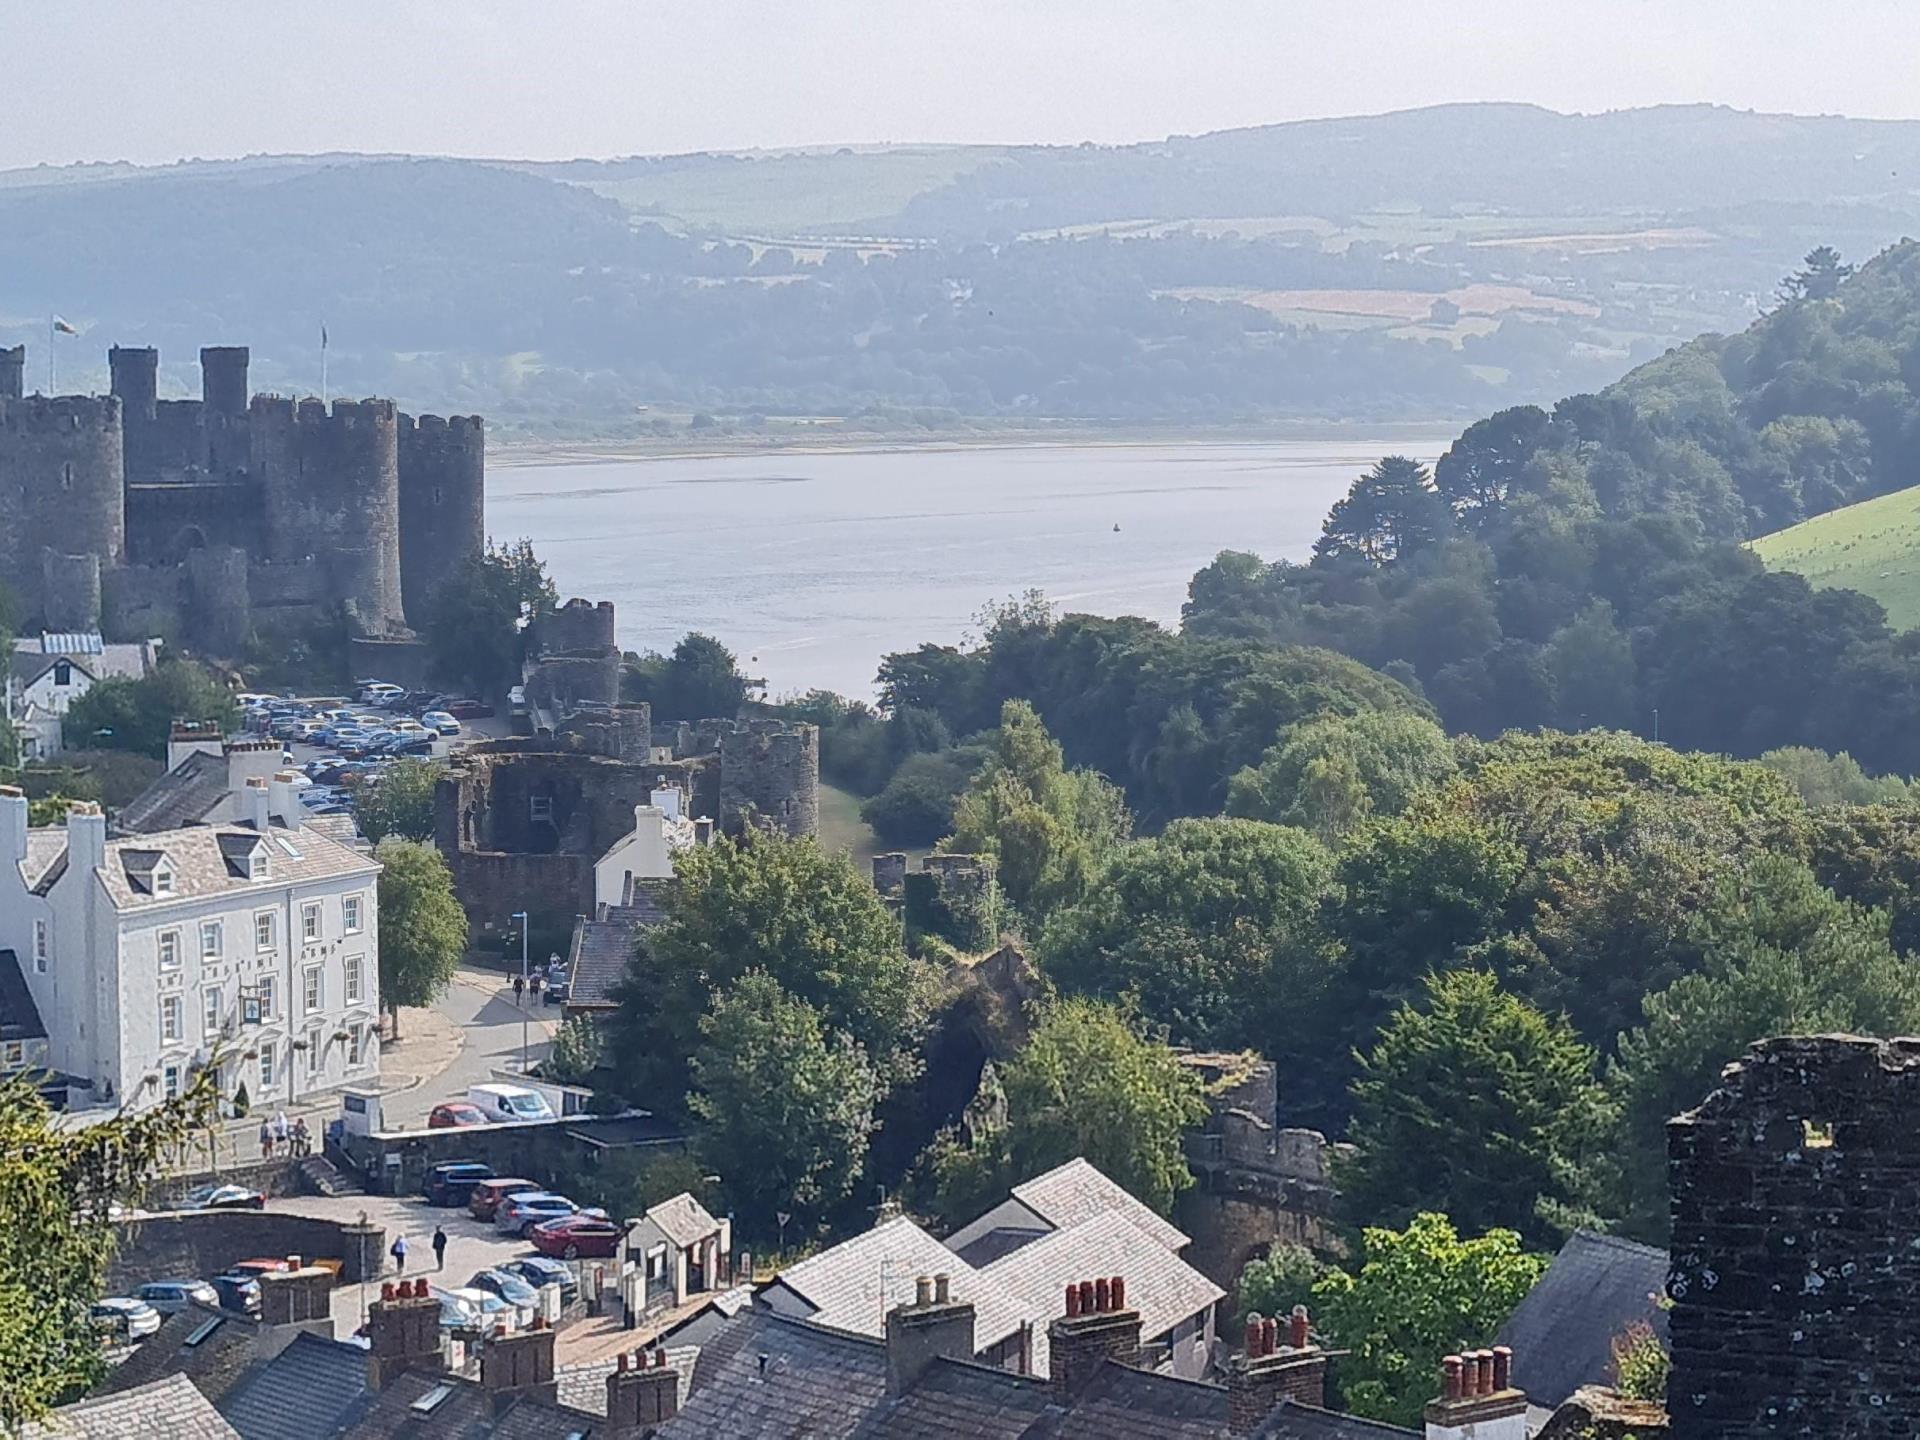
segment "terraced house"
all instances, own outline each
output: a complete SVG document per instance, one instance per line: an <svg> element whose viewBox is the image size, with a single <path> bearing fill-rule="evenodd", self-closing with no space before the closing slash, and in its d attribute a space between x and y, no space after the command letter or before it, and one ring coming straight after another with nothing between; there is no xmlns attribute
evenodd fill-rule
<svg viewBox="0 0 1920 1440"><path fill-rule="evenodd" d="M291 775L247 779L235 821L111 839L97 805L74 804L61 827L29 828L27 800L16 790L0 786L0 967L16 966L45 1042L45 1065L66 1077L68 1106L147 1105L182 1091L201 1068L218 1065L221 1095L230 1103L244 1087L251 1104L286 1104L319 1089L374 1080L379 1066L377 861L304 822Z"/></svg>

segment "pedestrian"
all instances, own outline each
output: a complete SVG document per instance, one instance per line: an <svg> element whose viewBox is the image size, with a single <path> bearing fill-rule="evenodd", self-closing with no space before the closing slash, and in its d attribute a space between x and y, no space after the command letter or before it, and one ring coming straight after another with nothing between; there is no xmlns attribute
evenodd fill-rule
<svg viewBox="0 0 1920 1440"><path fill-rule="evenodd" d="M270 1159L274 1156L273 1137L270 1118L263 1115L260 1126L259 1136L261 1151L264 1158Z"/></svg>
<svg viewBox="0 0 1920 1440"><path fill-rule="evenodd" d="M304 1117L299 1117L294 1121L293 1136L293 1151L295 1155L305 1157L311 1153L310 1134Z"/></svg>
<svg viewBox="0 0 1920 1440"><path fill-rule="evenodd" d="M512 985L517 1005L523 1003L525 980L522 975L514 975Z"/></svg>
<svg viewBox="0 0 1920 1440"><path fill-rule="evenodd" d="M408 1247L404 1235L396 1236L390 1250L398 1273L404 1273Z"/></svg>
<svg viewBox="0 0 1920 1440"><path fill-rule="evenodd" d="M431 1242L436 1258L436 1268L444 1271L444 1257L448 1239L442 1227L437 1224Z"/></svg>
<svg viewBox="0 0 1920 1440"><path fill-rule="evenodd" d="M277 1112L273 1124L273 1132L276 1148L284 1151L288 1150L291 1135L288 1118L283 1110Z"/></svg>
<svg viewBox="0 0 1920 1440"><path fill-rule="evenodd" d="M532 973L530 978L531 1000L537 1006L540 1002L543 979L542 972L536 968Z"/></svg>

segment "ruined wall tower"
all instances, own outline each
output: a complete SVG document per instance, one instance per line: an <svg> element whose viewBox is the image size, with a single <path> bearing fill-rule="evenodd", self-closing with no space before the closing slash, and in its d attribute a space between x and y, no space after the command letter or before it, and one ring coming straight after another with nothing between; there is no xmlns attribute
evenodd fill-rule
<svg viewBox="0 0 1920 1440"><path fill-rule="evenodd" d="M109 349L110 393L120 401L123 433L123 474L143 475L158 471L157 396L158 350L151 347L124 347L116 345Z"/></svg>
<svg viewBox="0 0 1920 1440"><path fill-rule="evenodd" d="M376 633L405 625L400 579L397 413L391 400L336 401L330 414L323 402L260 396L250 405L252 472L264 495L267 559L287 563L313 555L328 569L332 592L348 602L362 631Z"/></svg>
<svg viewBox="0 0 1920 1440"><path fill-rule="evenodd" d="M751 823L793 837L817 836L819 825L819 733L816 725L775 720L754 720L721 726L717 734L720 759L720 826L727 834L738 834Z"/></svg>
<svg viewBox="0 0 1920 1440"><path fill-rule="evenodd" d="M112 397L0 398L0 578L18 592L31 617L43 615L45 604L45 553L51 549L61 555L97 555L102 566L120 565L124 554L124 461L121 401Z"/></svg>
<svg viewBox="0 0 1920 1440"><path fill-rule="evenodd" d="M401 585L405 610L417 625L425 619L432 594L467 564L483 555L485 540L484 505L484 422L479 416L399 416L398 453Z"/></svg>

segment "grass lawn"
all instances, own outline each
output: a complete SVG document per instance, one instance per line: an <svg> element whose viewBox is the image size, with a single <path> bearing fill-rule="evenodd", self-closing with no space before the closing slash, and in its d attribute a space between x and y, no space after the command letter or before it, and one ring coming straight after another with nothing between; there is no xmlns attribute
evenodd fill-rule
<svg viewBox="0 0 1920 1440"><path fill-rule="evenodd" d="M827 850L848 852L856 865L864 870L869 867L872 856L881 850L873 830L859 817L861 799L848 791L823 783L820 787L820 841Z"/></svg>
<svg viewBox="0 0 1920 1440"><path fill-rule="evenodd" d="M1753 548L1769 569L1798 572L1813 584L1854 589L1880 600L1896 630L1920 625L1920 486L1899 491L1822 515L1754 541Z"/></svg>

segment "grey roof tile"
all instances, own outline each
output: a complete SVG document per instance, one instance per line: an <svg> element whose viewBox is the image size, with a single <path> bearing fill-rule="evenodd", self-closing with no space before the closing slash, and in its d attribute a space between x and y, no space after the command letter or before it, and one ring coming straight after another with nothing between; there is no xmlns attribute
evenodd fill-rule
<svg viewBox="0 0 1920 1440"><path fill-rule="evenodd" d="M179 766L156 779L149 787L116 813L115 821L120 829L138 834L165 831L200 823L227 797L229 785L228 760L223 756L198 751L184 758Z"/></svg>
<svg viewBox="0 0 1920 1440"><path fill-rule="evenodd" d="M1180 1251L1190 1242L1186 1235L1097 1169L1083 1157L1078 1157L1012 1188L1013 1196L1060 1230L1107 1211L1120 1211L1133 1221L1137 1227L1169 1250Z"/></svg>
<svg viewBox="0 0 1920 1440"><path fill-rule="evenodd" d="M47 1038L47 1032L26 982L14 951L0 948L0 1040L12 1041Z"/></svg>
<svg viewBox="0 0 1920 1440"><path fill-rule="evenodd" d="M1402 1440L1406 1437L1418 1437L1421 1432L1338 1412L1305 1405L1288 1399L1275 1409L1255 1432L1254 1440Z"/></svg>
<svg viewBox="0 0 1920 1440"><path fill-rule="evenodd" d="M306 1440L334 1433L343 1418L367 1393L367 1354L356 1346L307 1334L298 1335L279 1355L259 1363L236 1383L219 1403L219 1411L243 1440Z"/></svg>
<svg viewBox="0 0 1920 1440"><path fill-rule="evenodd" d="M55 1410L45 1422L23 1426L20 1440L234 1440L236 1432L184 1375L172 1375L126 1391L81 1401Z"/></svg>
<svg viewBox="0 0 1920 1440"><path fill-rule="evenodd" d="M1227 1392L1221 1387L1138 1370L1109 1361L1065 1413L1054 1412L1028 1432L1037 1440L1200 1440L1226 1440L1228 1410Z"/></svg>
<svg viewBox="0 0 1920 1440"><path fill-rule="evenodd" d="M615 1004L614 991L624 976L633 949L636 933L634 926L626 922L591 919L584 916L577 918L569 954L567 1007L611 1006Z"/></svg>
<svg viewBox="0 0 1920 1440"><path fill-rule="evenodd" d="M362 875L372 879L380 869L373 857L344 846L309 827L286 829L276 825L265 833L270 868L267 880L248 880L244 858L264 837L244 826L193 827L108 841L98 874L114 906L123 912L161 907L187 900L227 894L270 893L287 884ZM154 894L151 882L155 859L163 852L174 873L172 893Z"/></svg>
<svg viewBox="0 0 1920 1440"><path fill-rule="evenodd" d="M103 1382L102 1390L116 1393L171 1374L183 1374L217 1407L222 1398L256 1361L259 1323L231 1312L191 1305L185 1310L164 1319L160 1329L131 1353Z"/></svg>
<svg viewBox="0 0 1920 1440"><path fill-rule="evenodd" d="M886 1395L885 1348L879 1341L749 1310L736 1317L721 1339L703 1349L697 1374L702 1377L676 1418L658 1428L659 1440L707 1440L724 1436L731 1440L830 1440L853 1436Z"/></svg>
<svg viewBox="0 0 1920 1440"><path fill-rule="evenodd" d="M684 1249L714 1234L719 1229L719 1222L689 1193L684 1192L649 1208L644 1216L659 1227L673 1244Z"/></svg>
<svg viewBox="0 0 1920 1440"><path fill-rule="evenodd" d="M1556 1407L1583 1385L1608 1383L1612 1339L1637 1320L1649 1324L1664 1342L1667 1335L1667 1313L1656 1301L1667 1283L1668 1257L1664 1251L1615 1237L1579 1230L1572 1235L1496 1337L1496 1343L1513 1347L1516 1381L1539 1405Z"/></svg>
<svg viewBox="0 0 1920 1440"><path fill-rule="evenodd" d="M858 1440L916 1440L920 1437L961 1437L965 1440L1019 1440L1047 1411L1052 1393L1046 1383L972 1362L935 1361L906 1394L879 1406L857 1432Z"/></svg>

